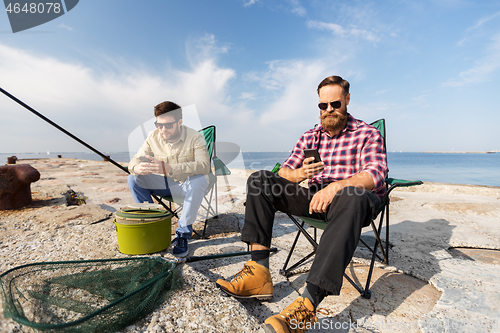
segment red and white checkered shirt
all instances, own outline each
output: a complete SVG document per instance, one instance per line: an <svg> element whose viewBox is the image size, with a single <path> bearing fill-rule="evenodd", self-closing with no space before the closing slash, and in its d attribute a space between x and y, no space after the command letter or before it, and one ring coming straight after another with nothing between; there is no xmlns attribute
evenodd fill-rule
<svg viewBox="0 0 500 333"><path fill-rule="evenodd" d="M374 127L354 118L348 113L348 120L345 128L338 134L332 137L324 129L321 125L306 131L298 141L288 159L283 163L283 167L294 169L300 168L305 158L303 149L318 149L321 158L325 165L324 171L315 175L309 182L309 186L313 183L329 183L349 178L363 171L367 172L372 176L374 183L373 192L381 198L385 193L385 179L388 173L387 160L384 144L384 140L379 131Z"/></svg>

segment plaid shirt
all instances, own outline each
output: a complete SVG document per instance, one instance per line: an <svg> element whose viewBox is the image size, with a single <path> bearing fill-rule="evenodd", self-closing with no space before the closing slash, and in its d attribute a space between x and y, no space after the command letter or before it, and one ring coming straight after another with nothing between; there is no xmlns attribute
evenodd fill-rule
<svg viewBox="0 0 500 333"><path fill-rule="evenodd" d="M283 163L283 167L294 169L300 168L305 158L303 149L317 149L325 165L324 170L309 180L309 186L313 183L329 183L349 178L363 171L367 172L372 176L374 183L373 192L381 198L385 193L385 179L388 173L386 154L383 137L376 128L354 118L348 113L348 120L345 128L338 134L332 137L324 129L321 125L306 131L298 141L288 159Z"/></svg>

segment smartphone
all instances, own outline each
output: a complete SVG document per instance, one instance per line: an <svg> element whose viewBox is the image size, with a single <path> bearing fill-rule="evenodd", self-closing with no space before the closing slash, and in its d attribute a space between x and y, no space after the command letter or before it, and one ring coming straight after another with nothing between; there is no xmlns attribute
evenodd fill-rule
<svg viewBox="0 0 500 333"><path fill-rule="evenodd" d="M306 158L310 157L314 157L314 159L313 163L316 163L321 162L321 158L317 149L304 149L304 153Z"/></svg>
<svg viewBox="0 0 500 333"><path fill-rule="evenodd" d="M139 158L141 162L145 162L149 163L152 162L151 159L144 157L146 156L143 156L139 157Z"/></svg>

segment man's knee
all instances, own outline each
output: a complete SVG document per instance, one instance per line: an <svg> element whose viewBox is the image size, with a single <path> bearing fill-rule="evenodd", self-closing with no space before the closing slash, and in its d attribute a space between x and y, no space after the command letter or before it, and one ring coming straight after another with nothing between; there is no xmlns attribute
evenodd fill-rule
<svg viewBox="0 0 500 333"><path fill-rule="evenodd" d="M206 190L208 186L208 182L205 176L203 175L194 175L196 176L192 176L188 177L188 181L190 182L190 186L194 189L196 190L200 190L204 191Z"/></svg>
<svg viewBox="0 0 500 333"><path fill-rule="evenodd" d="M266 181L267 176L266 175L267 170L261 170L253 173L248 177L247 182L247 193L254 193L256 192L261 193L263 188L267 182Z"/></svg>
<svg viewBox="0 0 500 333"><path fill-rule="evenodd" d="M266 170L262 170L254 172L250 175L247 181L247 196L257 196L264 195L268 197L278 197L284 194L285 187L282 182L276 174L270 171Z"/></svg>
<svg viewBox="0 0 500 333"><path fill-rule="evenodd" d="M331 204L329 210L330 208L329 216L334 216L336 211L343 210L356 211L362 218L364 227L370 223L371 219L375 217L375 211L380 202L371 191L362 188L352 187L347 187L338 192Z"/></svg>
<svg viewBox="0 0 500 333"><path fill-rule="evenodd" d="M246 183L250 183L254 182L260 184L266 183L269 179L276 175L277 174L270 172L272 171L264 170L260 170L252 173L249 177Z"/></svg>
<svg viewBox="0 0 500 333"><path fill-rule="evenodd" d="M136 177L134 175L130 174L129 175L127 179L127 182L130 190L131 189L136 185Z"/></svg>

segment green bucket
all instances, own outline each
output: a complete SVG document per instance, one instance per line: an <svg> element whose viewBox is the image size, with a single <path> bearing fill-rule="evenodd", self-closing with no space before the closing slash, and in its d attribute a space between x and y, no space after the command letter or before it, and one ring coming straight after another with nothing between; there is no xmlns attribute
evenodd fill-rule
<svg viewBox="0 0 500 333"><path fill-rule="evenodd" d="M116 212L114 222L118 240L119 250L122 253L131 255L155 253L167 249L171 243L171 214L167 211L159 209L143 208L128 208L128 207Z"/></svg>

